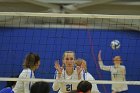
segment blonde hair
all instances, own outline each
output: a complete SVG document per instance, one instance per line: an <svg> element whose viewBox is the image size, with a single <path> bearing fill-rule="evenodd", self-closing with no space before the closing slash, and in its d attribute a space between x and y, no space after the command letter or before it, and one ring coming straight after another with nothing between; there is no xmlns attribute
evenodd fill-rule
<svg viewBox="0 0 140 93"><path fill-rule="evenodd" d="M83 59L79 58L75 61L75 63L77 66L81 66L83 62L84 63L87 64L85 63L87 62ZM85 71L87 72L87 66L86 64Z"/></svg>
<svg viewBox="0 0 140 93"><path fill-rule="evenodd" d="M79 66L81 65L84 60L80 58L78 58L75 62L76 65Z"/></svg>
<svg viewBox="0 0 140 93"><path fill-rule="evenodd" d="M63 60L64 58L66 53L73 53L74 55L74 60L75 58L75 52L73 51L65 51L62 57Z"/></svg>

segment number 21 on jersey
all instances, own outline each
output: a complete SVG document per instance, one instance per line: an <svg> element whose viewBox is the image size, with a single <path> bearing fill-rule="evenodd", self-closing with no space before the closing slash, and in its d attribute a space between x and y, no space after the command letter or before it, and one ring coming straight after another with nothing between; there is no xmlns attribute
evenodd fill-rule
<svg viewBox="0 0 140 93"><path fill-rule="evenodd" d="M66 87L66 91L71 91L72 89L72 84L67 84Z"/></svg>

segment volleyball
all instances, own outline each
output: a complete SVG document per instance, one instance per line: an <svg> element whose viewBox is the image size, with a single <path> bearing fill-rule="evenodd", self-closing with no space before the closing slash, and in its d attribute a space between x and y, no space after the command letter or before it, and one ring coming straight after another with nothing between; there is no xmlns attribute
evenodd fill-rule
<svg viewBox="0 0 140 93"><path fill-rule="evenodd" d="M120 42L118 40L115 40L111 41L111 47L114 51L115 50L120 48Z"/></svg>

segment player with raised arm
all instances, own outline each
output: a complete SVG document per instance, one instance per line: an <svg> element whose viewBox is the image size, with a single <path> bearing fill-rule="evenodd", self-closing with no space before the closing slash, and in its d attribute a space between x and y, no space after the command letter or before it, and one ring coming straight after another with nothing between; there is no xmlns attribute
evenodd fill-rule
<svg viewBox="0 0 140 93"><path fill-rule="evenodd" d="M98 56L98 60L100 68L101 69L106 71L110 71L111 73L112 82L113 81L125 81L126 80L125 77L126 73L125 66L120 64L123 62L121 61L121 57L119 56L115 56L113 59L114 65L110 66L105 66L103 63L103 61L101 57L101 51L100 49ZM126 84L112 84L112 93L127 93L128 87Z"/></svg>
<svg viewBox="0 0 140 93"><path fill-rule="evenodd" d="M59 80L80 80L82 78L81 75L82 77L81 73L82 69L79 67L74 68L75 58L75 53L72 51L65 51L64 55L63 53L63 57L62 59L63 63L62 68L57 61L55 62L56 76L56 80L53 84L53 90L56 91L60 91L57 93L63 93L70 92L72 90L76 90L77 86L79 82L74 82L76 83L70 82L65 82L67 81L63 82L59 82Z"/></svg>

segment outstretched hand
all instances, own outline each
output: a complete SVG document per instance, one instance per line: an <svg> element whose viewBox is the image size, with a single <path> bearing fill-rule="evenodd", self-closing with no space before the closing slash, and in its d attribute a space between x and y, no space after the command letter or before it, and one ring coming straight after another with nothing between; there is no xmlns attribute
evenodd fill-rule
<svg viewBox="0 0 140 93"><path fill-rule="evenodd" d="M55 66L54 66L56 70L57 70L59 74L61 74L63 69L60 65L59 62L59 60L56 60L55 62Z"/></svg>
<svg viewBox="0 0 140 93"><path fill-rule="evenodd" d="M102 61L101 54L101 49L98 54L98 61Z"/></svg>

